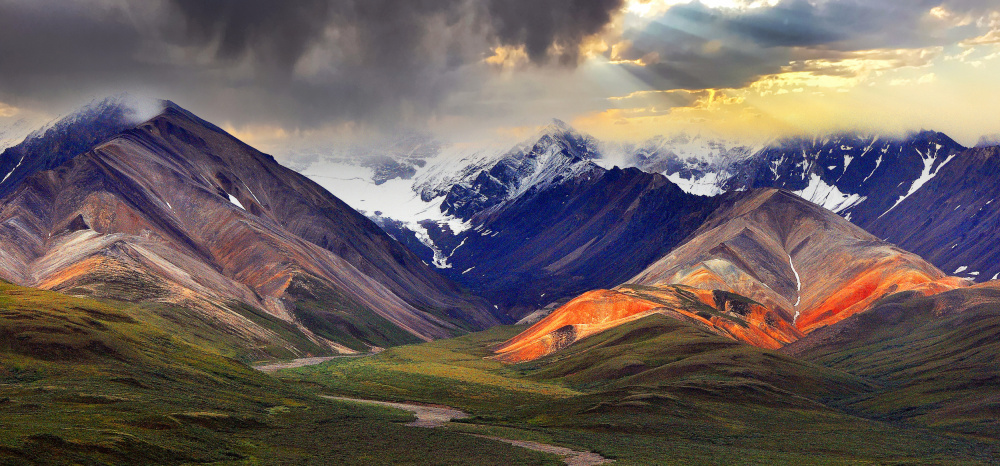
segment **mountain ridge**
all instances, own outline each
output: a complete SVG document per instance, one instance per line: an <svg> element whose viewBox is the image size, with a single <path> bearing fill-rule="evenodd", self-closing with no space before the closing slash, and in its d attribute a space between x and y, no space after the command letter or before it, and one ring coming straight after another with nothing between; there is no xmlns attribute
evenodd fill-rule
<svg viewBox="0 0 1000 466"><path fill-rule="evenodd" d="M869 305L887 294L909 289L928 295L968 284L956 277L949 277L917 256L885 243L844 219L789 192L770 188L722 196L726 199L687 240L623 284L611 290L594 290L567 303L496 350L500 359L509 362L527 361L557 351L584 337L652 313L659 313L698 324L717 334L767 348L779 348L811 332L866 310Z"/></svg>
<svg viewBox="0 0 1000 466"><path fill-rule="evenodd" d="M134 297L191 305L237 332L249 331L258 339L274 339L276 335L219 303L234 300L267 310L270 319L294 323L303 334L343 351L339 338L358 351L366 344L381 346L402 340L439 338L497 323L483 304L434 272L368 220L312 182L170 102L159 115L49 169L28 174L5 198L0 215L0 236L5 238L0 256L8 280L71 292L100 295L129 287L125 276L136 271L155 291L152 296ZM313 302L321 294L344 307L304 309L300 304ZM100 285L110 279L119 285L110 288Z"/></svg>

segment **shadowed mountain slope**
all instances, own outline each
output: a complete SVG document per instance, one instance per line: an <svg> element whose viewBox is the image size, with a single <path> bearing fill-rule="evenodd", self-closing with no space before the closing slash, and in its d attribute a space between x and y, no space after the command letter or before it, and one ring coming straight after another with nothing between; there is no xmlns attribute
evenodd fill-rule
<svg viewBox="0 0 1000 466"><path fill-rule="evenodd" d="M727 190L762 188L779 188L794 192L802 197L837 213L865 229L878 217L895 208L899 202L918 190L928 181L932 179L965 148L941 132L921 131L902 138L847 133L813 138L794 138L777 142L758 152L753 157L741 160L726 169L734 174L721 184Z"/></svg>
<svg viewBox="0 0 1000 466"><path fill-rule="evenodd" d="M71 293L194 306L234 332L290 346L258 320L276 320L292 324L297 331L331 349L353 350L445 337L498 323L477 298L472 298L432 270L371 222L311 181L170 102L159 116L122 133L48 171L42 162L2 199L0 210L0 275L16 283ZM261 311L253 318L232 310L242 304Z"/></svg>
<svg viewBox="0 0 1000 466"><path fill-rule="evenodd" d="M512 322L547 306L552 306L589 289L613 286L624 281L671 249L705 219L718 203L715 199L686 193L662 175L646 173L635 168L603 168L594 162L602 154L595 140L557 121L532 138L505 151L475 153L457 162L459 167L439 163L422 176L414 188L424 201L441 202L441 212L455 217L455 222L426 221L419 222L420 236L399 222L379 218L382 226L446 275L491 301Z"/></svg>
<svg viewBox="0 0 1000 466"><path fill-rule="evenodd" d="M444 272L504 308L516 320L535 310L591 289L612 286L626 280L676 245L707 217L717 203L715 199L686 194L663 176L645 173L637 169L604 169L594 165L589 171L536 191L531 191L498 209L485 211L471 218L476 226L454 237L455 246L449 259L453 267Z"/></svg>
<svg viewBox="0 0 1000 466"><path fill-rule="evenodd" d="M995 279L1000 275L1000 250L997 246L1000 235L1000 186L997 180L1000 173L1000 146L973 148L960 154L922 188L899 204L899 206L873 222L867 228L875 235L884 238L920 255L947 272L979 281Z"/></svg>

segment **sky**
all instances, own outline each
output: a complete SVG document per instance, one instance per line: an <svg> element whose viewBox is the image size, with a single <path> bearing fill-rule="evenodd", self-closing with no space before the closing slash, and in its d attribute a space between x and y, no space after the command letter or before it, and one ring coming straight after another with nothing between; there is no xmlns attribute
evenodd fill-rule
<svg viewBox="0 0 1000 466"><path fill-rule="evenodd" d="M400 135L423 134L454 143L526 135L555 117L601 139L629 142L682 131L751 140L849 130L895 133L923 129L941 130L965 145L973 145L981 135L1000 133L1000 3L996 0L461 0L75 0L0 0L0 124L59 115L92 99L123 92L172 100L263 150L277 155L349 141L380 141Z"/></svg>

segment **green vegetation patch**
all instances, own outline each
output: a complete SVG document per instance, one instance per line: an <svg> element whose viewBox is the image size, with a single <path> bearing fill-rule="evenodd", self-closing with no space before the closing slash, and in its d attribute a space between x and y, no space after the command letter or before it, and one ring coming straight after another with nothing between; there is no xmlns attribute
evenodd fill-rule
<svg viewBox="0 0 1000 466"><path fill-rule="evenodd" d="M196 338L179 327L176 333L164 331L146 322L170 322L156 312L136 305L77 298L0 283L0 464L193 464L508 464L559 464L557 457L455 432L405 427L414 418L408 413L375 406L352 405L320 399L298 387L253 370L237 360L224 357L188 342Z"/></svg>
<svg viewBox="0 0 1000 466"><path fill-rule="evenodd" d="M525 327L500 327L449 340L393 348L373 356L280 371L279 376L323 393L392 401L420 401L450 405L471 413L473 417L449 424L448 430L543 442L597 452L622 464L707 463L723 464L892 463L930 462L945 464L989 463L998 450L995 441L953 435L947 432L909 427L858 417L828 404L830 400L866 396L874 387L861 377L729 340L684 322L655 314L590 337L537 361L505 366L490 358L493 348L522 331Z"/></svg>
<svg viewBox="0 0 1000 466"><path fill-rule="evenodd" d="M295 316L308 328L320 336L344 345L356 351L367 351L370 345L385 347L418 342L418 338L319 279L304 275L297 275L288 286L286 293L291 297Z"/></svg>

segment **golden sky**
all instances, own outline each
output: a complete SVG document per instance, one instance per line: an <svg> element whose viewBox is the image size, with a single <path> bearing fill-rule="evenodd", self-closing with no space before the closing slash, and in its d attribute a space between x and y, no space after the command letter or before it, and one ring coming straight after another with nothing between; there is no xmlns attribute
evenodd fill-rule
<svg viewBox="0 0 1000 466"><path fill-rule="evenodd" d="M779 48L786 49L788 60L782 63L775 52L776 71L751 76L744 82L730 87L657 86L655 81L628 93L606 97L607 107L577 114L569 120L576 127L601 138L633 140L676 131L707 132L740 138L766 139L778 136L848 130L901 133L918 129L940 130L971 146L981 135L1000 132L1000 4L994 11L960 15L939 4L913 14L917 24L942 37L936 41L912 40L912 47L893 46L880 48L865 48L879 43L878 39L834 47L826 42L802 45L774 45L764 48L765 55ZM606 53L590 56L591 65L576 69L585 78L603 73L615 75L622 81L635 81L633 70L650 66L640 53L625 58ZM632 27L648 27L673 8L688 3L672 0L632 0L626 4L623 22L633 21ZM759 8L768 9L779 2L758 2L748 5L740 1L702 1L706 9L729 10L735 17ZM703 48L693 53L711 55L729 44L708 36L699 38ZM620 40L608 48L614 50L629 46L618 28L613 28L605 41ZM949 30L963 29L962 33L947 37Z"/></svg>

